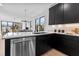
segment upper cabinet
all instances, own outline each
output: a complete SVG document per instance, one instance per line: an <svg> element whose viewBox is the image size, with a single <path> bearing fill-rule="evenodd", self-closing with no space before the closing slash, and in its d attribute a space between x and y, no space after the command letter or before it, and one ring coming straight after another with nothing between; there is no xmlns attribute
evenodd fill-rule
<svg viewBox="0 0 79 59"><path fill-rule="evenodd" d="M49 25L58 24L62 24L63 22L63 14L64 10L63 12L64 4L62 3L60 3L54 6L49 9Z"/></svg>
<svg viewBox="0 0 79 59"><path fill-rule="evenodd" d="M64 10L64 4L60 4L60 3L55 6L56 7L55 14L55 19L54 17L55 21L55 24L63 24L64 15L63 11L64 12L63 8Z"/></svg>
<svg viewBox="0 0 79 59"><path fill-rule="evenodd" d="M57 24L61 24L74 23L79 23L79 3L60 3L54 6L49 9L49 25Z"/></svg>
<svg viewBox="0 0 79 59"><path fill-rule="evenodd" d="M64 6L64 23L79 23L79 3L65 3Z"/></svg>
<svg viewBox="0 0 79 59"><path fill-rule="evenodd" d="M49 8L49 25L55 24L55 18L54 20L55 16L56 6Z"/></svg>

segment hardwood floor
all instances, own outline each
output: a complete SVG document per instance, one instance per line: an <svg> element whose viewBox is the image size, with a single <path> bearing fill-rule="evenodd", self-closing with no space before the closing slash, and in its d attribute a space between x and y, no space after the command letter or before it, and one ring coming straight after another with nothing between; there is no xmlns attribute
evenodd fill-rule
<svg viewBox="0 0 79 59"><path fill-rule="evenodd" d="M67 56L67 55L55 49L51 49L51 50L42 55L43 56Z"/></svg>

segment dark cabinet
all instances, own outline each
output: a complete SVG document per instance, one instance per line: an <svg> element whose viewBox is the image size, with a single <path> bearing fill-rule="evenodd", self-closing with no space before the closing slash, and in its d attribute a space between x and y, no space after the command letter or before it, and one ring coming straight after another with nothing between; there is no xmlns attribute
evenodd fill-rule
<svg viewBox="0 0 79 59"><path fill-rule="evenodd" d="M79 23L79 3L64 3L64 23Z"/></svg>
<svg viewBox="0 0 79 59"><path fill-rule="evenodd" d="M57 47L55 48L66 54L72 56L79 56L79 37L66 35L62 35L58 34L58 38L60 38L60 40Z"/></svg>
<svg viewBox="0 0 79 59"><path fill-rule="evenodd" d="M56 7L55 16L55 24L63 24L64 16L64 12L63 14L64 10L64 4L62 3L60 3L55 6Z"/></svg>
<svg viewBox="0 0 79 59"><path fill-rule="evenodd" d="M5 56L10 56L10 50L11 52L10 47L10 40L9 39L5 39Z"/></svg>
<svg viewBox="0 0 79 59"><path fill-rule="evenodd" d="M64 9L63 11L64 5L63 3L60 3L54 6L49 9L49 25L56 24L63 24L64 14L63 16Z"/></svg>
<svg viewBox="0 0 79 59"><path fill-rule="evenodd" d="M36 38L36 56L38 56L42 55L53 48L55 43L55 40L53 40L54 35L52 34L48 35L46 35L38 36Z"/></svg>
<svg viewBox="0 0 79 59"><path fill-rule="evenodd" d="M49 25L55 24L55 16L56 6L49 8Z"/></svg>
<svg viewBox="0 0 79 59"><path fill-rule="evenodd" d="M49 9L49 25L56 24L60 24L73 23L79 23L79 3L60 3L54 6Z"/></svg>

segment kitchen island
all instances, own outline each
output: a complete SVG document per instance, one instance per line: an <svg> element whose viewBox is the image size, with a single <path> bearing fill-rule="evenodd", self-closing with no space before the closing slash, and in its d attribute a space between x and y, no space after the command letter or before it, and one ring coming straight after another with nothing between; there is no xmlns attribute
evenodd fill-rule
<svg viewBox="0 0 79 59"><path fill-rule="evenodd" d="M53 36L51 35L55 33L53 32L41 32L37 33L29 32L9 32L11 33L7 33L7 34L3 36L3 39L5 39L5 55L7 56L11 56L9 55L14 56L33 56L38 55L36 56L41 55L51 48L52 47L48 46L48 43L50 42L47 42L51 40L49 39ZM51 37L49 37L50 35Z"/></svg>

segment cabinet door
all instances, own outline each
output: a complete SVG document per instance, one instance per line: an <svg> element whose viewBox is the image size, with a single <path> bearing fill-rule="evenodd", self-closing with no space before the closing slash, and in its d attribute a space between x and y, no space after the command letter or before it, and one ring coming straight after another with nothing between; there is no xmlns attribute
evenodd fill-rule
<svg viewBox="0 0 79 59"><path fill-rule="evenodd" d="M57 49L68 55L74 56L78 56L79 54L79 39L78 41L79 37L66 35L59 35L61 39L59 40L61 41L59 45L56 49Z"/></svg>
<svg viewBox="0 0 79 59"><path fill-rule="evenodd" d="M38 56L42 55L46 52L50 50L52 48L48 45L49 43L48 44L49 41L47 40L51 40L49 38L50 35L44 35L42 36L37 36L36 39L36 55Z"/></svg>
<svg viewBox="0 0 79 59"><path fill-rule="evenodd" d="M49 9L49 25L56 24L63 24L64 16L64 4L62 3L60 3L54 6Z"/></svg>
<svg viewBox="0 0 79 59"><path fill-rule="evenodd" d="M55 17L56 7L54 6L50 8L49 9L49 25L51 25L55 24Z"/></svg>
<svg viewBox="0 0 79 59"><path fill-rule="evenodd" d="M78 41L79 37L73 36L62 36L64 37L63 40L64 44L63 42L64 47L65 45L64 52L69 55L73 55L74 57L74 55L78 56L79 54L79 39Z"/></svg>
<svg viewBox="0 0 79 59"><path fill-rule="evenodd" d="M64 23L78 23L79 21L79 4L77 3L64 3Z"/></svg>
<svg viewBox="0 0 79 59"><path fill-rule="evenodd" d="M64 4L62 3L60 3L55 6L56 7L55 18L55 24L63 24L64 16L64 12L63 14L64 10Z"/></svg>

